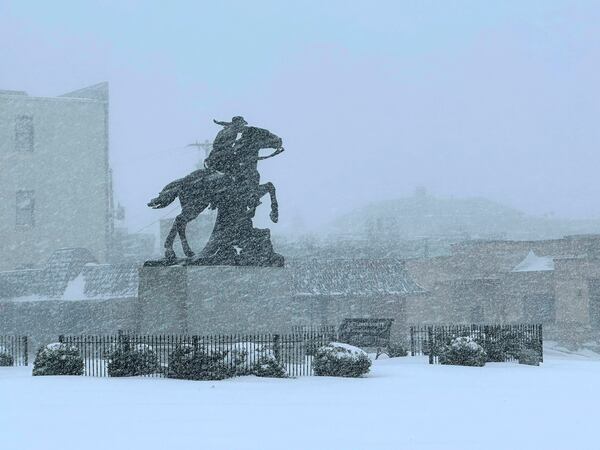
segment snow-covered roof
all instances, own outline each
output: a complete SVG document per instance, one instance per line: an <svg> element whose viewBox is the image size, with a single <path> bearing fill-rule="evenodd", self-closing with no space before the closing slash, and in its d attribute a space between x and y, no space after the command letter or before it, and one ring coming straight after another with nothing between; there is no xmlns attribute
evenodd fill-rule
<svg viewBox="0 0 600 450"><path fill-rule="evenodd" d="M53 299L75 300L137 297L138 287L138 270L135 264L112 265L106 264L97 264L95 259L86 249L59 249L51 255L45 267L41 269L0 272L0 298L28 299L32 300Z"/></svg>
<svg viewBox="0 0 600 450"><path fill-rule="evenodd" d="M534 252L530 250L528 254L518 265L513 268L512 272L529 272L546 271L550 271L554 270L554 261L552 257L545 257L537 256Z"/></svg>
<svg viewBox="0 0 600 450"><path fill-rule="evenodd" d="M289 266L291 271L294 293L298 295L311 296L357 296L406 295L426 292L426 291L413 280L405 269L402 261L393 259L333 259L329 260L300 260L290 261Z"/></svg>

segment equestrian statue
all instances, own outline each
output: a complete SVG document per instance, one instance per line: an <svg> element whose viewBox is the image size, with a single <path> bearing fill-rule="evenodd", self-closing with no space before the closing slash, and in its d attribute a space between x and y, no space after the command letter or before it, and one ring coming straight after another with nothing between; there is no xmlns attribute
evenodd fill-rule
<svg viewBox="0 0 600 450"><path fill-rule="evenodd" d="M166 185L156 198L152 199L147 205L153 208L164 208L179 198L182 210L175 220L165 241L165 258L157 261L146 261L145 266L182 264L187 265L234 265L257 266L284 266L284 257L274 252L270 237L270 230L254 228L252 221L261 198L268 193L270 197L270 218L275 224L278 220L278 206L275 187L271 182L261 184L257 166L259 161L275 156L284 151L281 138L265 129L249 126L242 116L236 116L229 122L213 121L223 127L214 140L211 152L205 160L204 167ZM218 210L215 225L206 246L196 255L189 246L186 236L186 225L207 208ZM186 257L178 259L172 246L178 234ZM269 156L259 156L260 149L275 149Z"/></svg>

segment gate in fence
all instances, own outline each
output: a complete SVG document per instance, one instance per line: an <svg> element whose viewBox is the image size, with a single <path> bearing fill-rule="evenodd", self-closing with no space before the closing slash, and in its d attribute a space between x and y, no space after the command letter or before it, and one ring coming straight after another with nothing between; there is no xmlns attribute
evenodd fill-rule
<svg viewBox="0 0 600 450"><path fill-rule="evenodd" d="M410 326L410 351L412 356L419 355L428 355L430 364L437 363L441 351L456 337L468 336L472 338L483 347L489 355L493 354L499 356L498 360L509 361L517 359L519 351L527 349L536 351L543 363L543 333L541 324L509 324L503 325L472 324L468 325L426 325Z"/></svg>
<svg viewBox="0 0 600 450"><path fill-rule="evenodd" d="M28 336L22 336L6 335L4 336L0 335L0 365L11 366L28 366Z"/></svg>
<svg viewBox="0 0 600 450"><path fill-rule="evenodd" d="M248 368L255 363L256 348L271 352L286 369L288 375L293 377L313 375L312 360L316 349L331 342L331 337L328 333L310 332L300 332L289 334L229 335L194 336L190 335L141 335L121 333L117 335L87 336L60 336L58 341L77 347L84 361L84 376L108 376L108 364L115 351L124 347L133 348L141 345L151 349L157 356L160 370L142 376L165 377L168 372L169 356L177 349L187 345L202 349L212 354L219 352L227 355L234 347L238 352L244 349L249 356L244 363ZM226 358L227 363L233 365L233 358Z"/></svg>

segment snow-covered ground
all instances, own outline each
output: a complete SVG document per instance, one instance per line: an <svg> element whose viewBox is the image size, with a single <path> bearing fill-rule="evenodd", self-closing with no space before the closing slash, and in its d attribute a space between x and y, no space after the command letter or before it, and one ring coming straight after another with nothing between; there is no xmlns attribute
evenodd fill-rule
<svg viewBox="0 0 600 450"><path fill-rule="evenodd" d="M31 377L29 368L0 368L0 449L5 450L127 450L180 449L266 450L467 449L559 449L572 450L599 449L600 387L600 360L552 351L545 354L546 362L538 368L508 363L487 364L484 368L429 366L422 357L376 360L371 375L362 379L346 379L311 377L283 380L246 377L216 382L201 382L141 378L119 379L79 377Z"/></svg>

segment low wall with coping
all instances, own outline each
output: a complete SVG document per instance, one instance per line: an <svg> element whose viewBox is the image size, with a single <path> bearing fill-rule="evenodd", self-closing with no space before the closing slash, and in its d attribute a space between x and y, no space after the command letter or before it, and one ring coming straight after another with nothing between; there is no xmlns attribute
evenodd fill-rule
<svg viewBox="0 0 600 450"><path fill-rule="evenodd" d="M134 328L135 322L135 311L137 304L136 299L132 298L127 299L85 300L70 301L58 300L39 300L35 301L13 300L6 300L0 301L0 334L11 335L27 335L30 341L29 352L35 352L39 346L52 342L56 342L60 334L114 334L120 329L126 330Z"/></svg>

